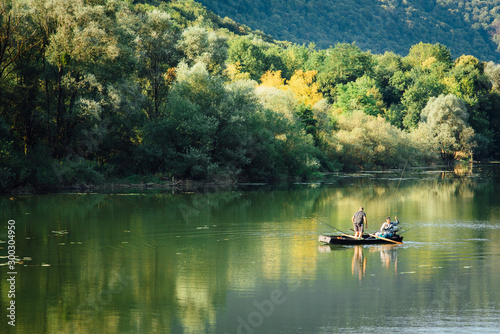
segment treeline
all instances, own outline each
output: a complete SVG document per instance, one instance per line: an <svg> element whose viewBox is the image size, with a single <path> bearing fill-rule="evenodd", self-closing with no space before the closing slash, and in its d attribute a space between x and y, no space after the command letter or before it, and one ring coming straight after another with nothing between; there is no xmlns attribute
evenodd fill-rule
<svg viewBox="0 0 500 334"><path fill-rule="evenodd" d="M380 55L363 52L356 44L339 44L327 50L274 41L268 36L226 18L222 19L191 0L155 4L133 4L119 0L59 0L48 2L32 0L11 0L0 3L0 190L7 191L23 186L45 189L80 183L91 184L120 180L149 180L192 179L230 182L241 181L303 179L331 171L398 167L405 164L420 165L468 157L473 151L477 158L488 158L495 154L500 133L500 67L493 63L485 63L470 55L452 59L450 50L440 44L416 44L404 58L391 52Z"/></svg>
<svg viewBox="0 0 500 334"><path fill-rule="evenodd" d="M396 0L277 0L273 1L259 0L200 0L200 2L219 15L229 17L254 29L260 29L280 40L285 40L300 44L314 42L319 48L327 48L338 43L355 43L363 50L370 50L376 54L391 51L404 56L411 46L422 41L430 43L441 43L453 51L453 56L457 57L463 54L470 54L482 60L500 61L498 49L500 42L500 4L498 0L441 0L437 1L421 0L404 1Z"/></svg>

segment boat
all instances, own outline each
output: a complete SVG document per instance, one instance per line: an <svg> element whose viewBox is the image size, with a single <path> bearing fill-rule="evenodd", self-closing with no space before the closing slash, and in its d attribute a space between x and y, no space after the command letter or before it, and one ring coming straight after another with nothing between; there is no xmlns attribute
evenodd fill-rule
<svg viewBox="0 0 500 334"><path fill-rule="evenodd" d="M317 241L328 244L345 245L359 245L382 244L402 244L403 237L395 233L391 238L385 238L378 236L370 234L364 234L362 238L358 239L351 235L345 234L340 235L320 235Z"/></svg>

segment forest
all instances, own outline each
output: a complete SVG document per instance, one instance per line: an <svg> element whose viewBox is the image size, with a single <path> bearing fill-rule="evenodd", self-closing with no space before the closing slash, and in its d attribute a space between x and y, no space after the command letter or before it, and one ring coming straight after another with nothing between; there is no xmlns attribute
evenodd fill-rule
<svg viewBox="0 0 500 334"><path fill-rule="evenodd" d="M341 43L356 43L362 50L374 53L394 52L404 56L412 46L422 41L430 43L440 43L449 48L455 58L463 54L472 55L483 61L500 61L500 0L494 0L328 0L199 0L202 4L219 15L228 17L238 22L270 34L279 40L284 40L299 44L315 43L319 48L326 48Z"/></svg>
<svg viewBox="0 0 500 334"><path fill-rule="evenodd" d="M69 186L124 182L160 182L171 179L208 181L221 183L298 180L319 177L329 172L421 166L465 159L491 159L497 156L500 134L500 65L466 54L453 58L451 49L439 43L416 43L408 49L405 56L389 51L377 54L362 50L356 43L340 43L328 48L275 40L271 36L215 14L193 0L165 2L135 3L123 0L8 0L0 2L0 191L7 193L24 186L43 191Z"/></svg>

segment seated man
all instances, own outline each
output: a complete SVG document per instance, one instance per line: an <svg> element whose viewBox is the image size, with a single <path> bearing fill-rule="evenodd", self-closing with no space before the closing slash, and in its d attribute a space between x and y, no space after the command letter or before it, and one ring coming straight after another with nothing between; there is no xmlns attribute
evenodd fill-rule
<svg viewBox="0 0 500 334"><path fill-rule="evenodd" d="M399 222L397 218L398 217L395 217L396 221L395 222L391 221L391 217L387 217L385 222L381 225L380 231L375 233L378 237L379 236L387 238L391 238L394 234L395 232L399 230Z"/></svg>

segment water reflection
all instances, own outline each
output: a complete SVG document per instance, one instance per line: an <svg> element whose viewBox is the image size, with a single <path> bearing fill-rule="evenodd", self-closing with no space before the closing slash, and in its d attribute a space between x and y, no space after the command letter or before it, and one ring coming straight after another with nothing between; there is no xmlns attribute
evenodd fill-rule
<svg viewBox="0 0 500 334"><path fill-rule="evenodd" d="M356 277L357 276L360 281L364 278L366 271L367 262L367 258L364 255L363 250L363 246L357 245L355 246L354 247L354 253L352 261L352 275Z"/></svg>
<svg viewBox="0 0 500 334"><path fill-rule="evenodd" d="M327 253L335 253L331 255L339 255L346 252L350 254L352 250L351 271L351 275L360 281L365 278L367 271L368 260L372 266L376 266L378 261L383 269L395 271L394 272L396 276L398 272L398 251L400 245L393 244L373 245L365 246L361 245L347 246L343 246L327 244L318 245L318 253L326 254ZM338 259L335 257L334 261Z"/></svg>
<svg viewBox="0 0 500 334"><path fill-rule="evenodd" d="M374 253L378 251L380 254L380 259L383 267L389 270L391 266L394 266L394 271L397 275L397 254L399 245L392 244L389 244L385 245L379 245L374 247L369 250L374 252Z"/></svg>
<svg viewBox="0 0 500 334"><path fill-rule="evenodd" d="M398 327L382 310L390 309L396 319L417 319L424 313L430 328L440 328L440 316L426 316L429 309L438 314L478 316L483 309L494 315L499 314L500 295L495 286L500 271L500 213L499 182L494 171L481 167L462 177L450 177L429 171L406 173L397 191L400 173L370 173L358 178L338 178L323 186L289 188L274 190L235 191L189 194L136 194L132 196L105 194L34 196L0 198L0 220L15 219L18 227L18 259L32 259L18 264L21 292L18 297L18 333L234 333L243 318L253 332L319 333L325 328L344 328L348 332L378 332L373 327L379 320ZM381 221L396 208L407 232L404 245L380 245L347 247L317 244L317 236L331 230L307 217L316 217L342 230L352 227L350 218L360 203L364 203L370 221ZM274 290L284 292L277 304L256 316L256 300L260 308ZM0 309L7 309L6 285L0 284ZM0 241L6 241L5 226L0 227ZM352 316L363 309L362 319ZM7 267L0 266L3 278Z"/></svg>

